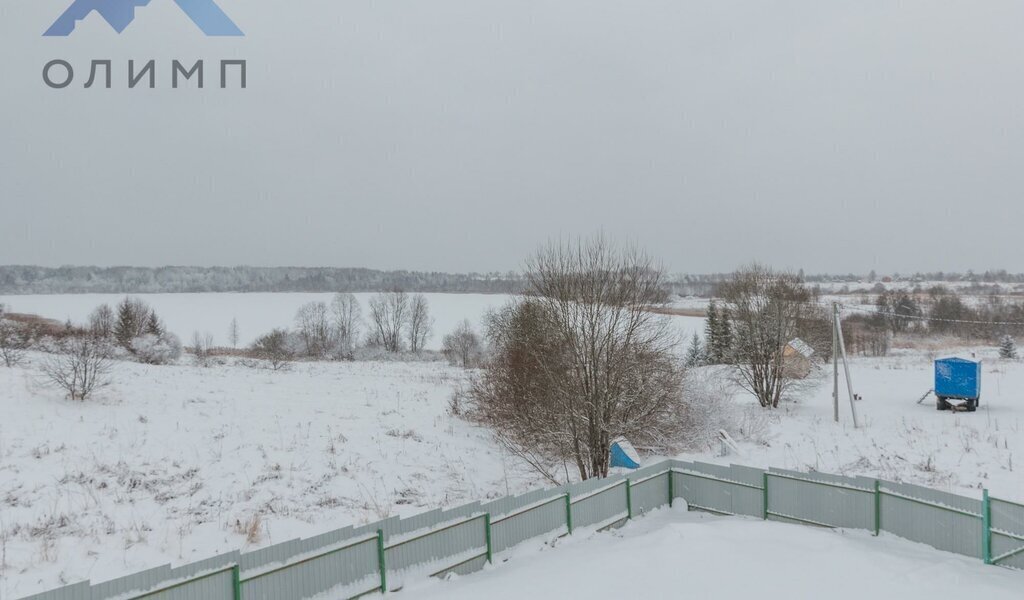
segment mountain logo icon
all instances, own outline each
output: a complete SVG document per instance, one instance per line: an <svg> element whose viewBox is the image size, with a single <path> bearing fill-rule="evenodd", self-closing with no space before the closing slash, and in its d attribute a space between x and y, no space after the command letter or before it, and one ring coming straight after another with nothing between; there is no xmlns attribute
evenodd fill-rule
<svg viewBox="0 0 1024 600"><path fill-rule="evenodd" d="M78 22L84 19L95 11L118 33L122 32L135 20L136 7L144 7L150 4L151 0L74 0L70 7L62 14L44 34L44 36L67 37L74 31ZM173 0L206 36L244 36L244 34L213 0Z"/></svg>

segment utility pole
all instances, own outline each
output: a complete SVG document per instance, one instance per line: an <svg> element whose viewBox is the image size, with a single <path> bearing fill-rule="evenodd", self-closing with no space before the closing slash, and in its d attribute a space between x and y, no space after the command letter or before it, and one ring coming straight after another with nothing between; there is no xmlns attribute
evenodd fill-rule
<svg viewBox="0 0 1024 600"><path fill-rule="evenodd" d="M833 302L833 320L834 324L833 337L833 348L834 386L833 390L834 408L834 418L837 423L839 416L838 399L839 392L838 385L838 355L841 353L854 427L859 427L859 422L856 409L855 400L845 347L840 318L839 307L838 302ZM836 352L836 346L838 346L838 352Z"/></svg>
<svg viewBox="0 0 1024 600"><path fill-rule="evenodd" d="M839 314L838 303L833 302L833 342L832 349L834 378L833 393L834 422L839 423L839 404L838 395L839 391L838 370L838 337L837 332L838 328Z"/></svg>

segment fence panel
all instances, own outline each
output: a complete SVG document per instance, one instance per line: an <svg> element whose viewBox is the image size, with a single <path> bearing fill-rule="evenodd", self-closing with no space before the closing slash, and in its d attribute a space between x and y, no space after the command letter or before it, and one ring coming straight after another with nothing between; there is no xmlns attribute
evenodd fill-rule
<svg viewBox="0 0 1024 600"><path fill-rule="evenodd" d="M69 585L64 587L46 591L21 598L21 600L93 600L91 586L88 581L84 581Z"/></svg>
<svg viewBox="0 0 1024 600"><path fill-rule="evenodd" d="M1000 565L1024 570L1024 505L993 498L990 502L991 520L991 539L993 563Z"/></svg>
<svg viewBox="0 0 1024 600"><path fill-rule="evenodd" d="M491 514L492 532L492 547L495 554L505 551L527 540L556 533L560 535L567 533L566 508L565 494L559 492L552 494L552 490L545 490L546 494L528 503L499 515Z"/></svg>
<svg viewBox="0 0 1024 600"><path fill-rule="evenodd" d="M604 480L604 485L579 496L574 493L571 497L572 522L574 528L597 526L603 527L627 518L627 488L626 479L620 476L616 482L612 477Z"/></svg>
<svg viewBox="0 0 1024 600"><path fill-rule="evenodd" d="M849 478L819 473L804 473L775 469L770 469L767 480L768 518L774 520L795 521L799 523L831 527L838 527L874 530L876 510L874 480L865 478Z"/></svg>
<svg viewBox="0 0 1024 600"><path fill-rule="evenodd" d="M448 522L435 529L387 539L385 543L389 586L392 590L400 588L409 575L420 574L430 576L444 573L456 567L463 567L463 573L467 563L486 555L487 540L484 513L468 517L459 516L458 520Z"/></svg>
<svg viewBox="0 0 1024 600"><path fill-rule="evenodd" d="M276 549L272 547L261 550L262 557L251 561L259 560L261 567L243 572L241 587L243 597L247 600L299 600L319 594L331 593L339 597L350 597L379 587L377 536L372 534L364 534L340 542L333 540L333 545L315 545L315 537L308 542L309 552L303 553L288 552L295 546ZM281 556L279 561L265 560L276 551Z"/></svg>
<svg viewBox="0 0 1024 600"><path fill-rule="evenodd" d="M691 508L729 515L741 515L761 517L763 513L763 471L733 465L729 467L699 463L691 463L679 462L673 474L673 488L675 496L683 498Z"/></svg>
<svg viewBox="0 0 1024 600"><path fill-rule="evenodd" d="M982 545L983 537L982 506L981 501L914 485L881 481L880 486L880 525L882 530L910 540L927 544L935 548L976 558L983 558Z"/></svg>
<svg viewBox="0 0 1024 600"><path fill-rule="evenodd" d="M671 476L670 470L665 469L665 465L655 465L660 468L649 473L638 471L631 479L631 500L633 516L642 515L659 507L668 505L670 489L669 481Z"/></svg>

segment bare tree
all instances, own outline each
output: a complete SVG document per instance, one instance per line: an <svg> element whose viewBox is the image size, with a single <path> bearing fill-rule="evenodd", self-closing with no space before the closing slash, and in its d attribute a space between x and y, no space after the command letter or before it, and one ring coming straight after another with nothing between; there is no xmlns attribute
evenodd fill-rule
<svg viewBox="0 0 1024 600"><path fill-rule="evenodd" d="M468 320L463 320L454 331L445 336L442 342L442 351L452 366L459 366L465 368L473 368L479 365L483 355L483 345L479 337Z"/></svg>
<svg viewBox="0 0 1024 600"><path fill-rule="evenodd" d="M214 344L214 339L212 334L208 332L202 333L194 331L192 341L192 352L196 358L197 364L204 367L209 366L211 360L213 356Z"/></svg>
<svg viewBox="0 0 1024 600"><path fill-rule="evenodd" d="M306 356L321 358L326 357L334 345L333 337L334 332L331 326L327 305L323 302L310 302L301 307L295 317L297 331L304 345Z"/></svg>
<svg viewBox="0 0 1024 600"><path fill-rule="evenodd" d="M666 317L649 312L648 307L663 300L662 271L647 255L633 248L619 249L600 236L590 240L547 245L528 264L529 294L489 318L488 333L492 354L471 392L472 415L493 428L500 443L553 480L550 466L564 460L574 463L582 479L608 475L611 441L620 434L639 445L671 448L678 440L684 407L681 391L682 372L679 358L672 352L678 340Z"/></svg>
<svg viewBox="0 0 1024 600"><path fill-rule="evenodd" d="M253 350L257 357L269 362L272 369L276 371L286 368L292 360L294 356L289 346L288 334L285 330L279 329L275 329L270 332L259 337L253 344Z"/></svg>
<svg viewBox="0 0 1024 600"><path fill-rule="evenodd" d="M409 316L410 306L409 296L400 289L390 292L378 294L369 301L370 316L373 329L372 334L372 340L390 352L400 352L403 348L403 334Z"/></svg>
<svg viewBox="0 0 1024 600"><path fill-rule="evenodd" d="M336 331L337 343L339 351L347 355L354 350L358 342L362 323L362 313L360 304L354 295L350 293L339 293L334 296L331 305L331 309Z"/></svg>
<svg viewBox="0 0 1024 600"><path fill-rule="evenodd" d="M240 338L240 331L239 324L237 318L233 318L229 325L228 334L228 340L231 344L233 348L237 348L238 343Z"/></svg>
<svg viewBox="0 0 1024 600"><path fill-rule="evenodd" d="M412 352L417 353L423 350L427 341L432 336L433 320L429 314L429 307L426 298L421 294L417 294L412 297L409 313L408 331L409 347Z"/></svg>
<svg viewBox="0 0 1024 600"><path fill-rule="evenodd" d="M113 338L116 320L113 309L107 304L102 304L92 311L89 317L89 330L92 335L101 338L106 339Z"/></svg>
<svg viewBox="0 0 1024 600"><path fill-rule="evenodd" d="M10 368L19 365L24 359L26 350L30 347L30 339L29 332L24 328L10 321L6 320L0 314L0 358L6 367Z"/></svg>
<svg viewBox="0 0 1024 600"><path fill-rule="evenodd" d="M80 401L86 400L97 390L111 383L110 374L112 367L109 344L102 340L90 336L66 339L58 354L51 355L42 363L42 371L49 383L65 391L71 400Z"/></svg>
<svg viewBox="0 0 1024 600"><path fill-rule="evenodd" d="M814 321L820 316L821 310L810 303L810 293L795 275L788 273L777 273L766 267L755 264L737 271L730 280L720 285L718 292L727 307L732 328L732 343L729 362L735 365L738 384L755 396L763 407L776 408L786 391L797 381L786 372L784 352L786 345L799 335L802 323Z"/></svg>

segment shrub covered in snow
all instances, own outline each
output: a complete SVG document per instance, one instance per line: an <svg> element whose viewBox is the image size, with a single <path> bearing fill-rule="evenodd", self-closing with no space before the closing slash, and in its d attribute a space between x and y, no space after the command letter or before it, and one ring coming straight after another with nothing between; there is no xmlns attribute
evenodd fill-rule
<svg viewBox="0 0 1024 600"><path fill-rule="evenodd" d="M182 344L175 334L163 333L163 335L147 334L131 339L129 348L133 356L142 363L160 365L172 363L182 355Z"/></svg>

